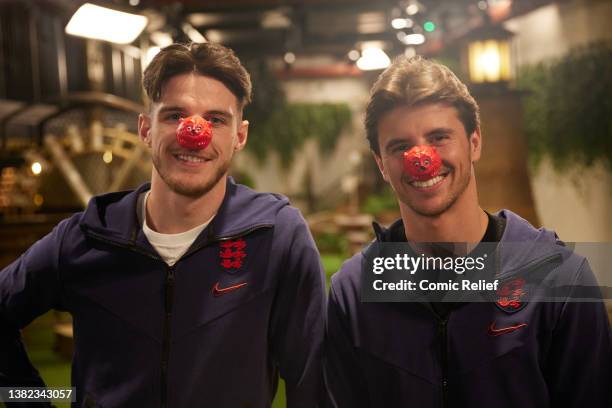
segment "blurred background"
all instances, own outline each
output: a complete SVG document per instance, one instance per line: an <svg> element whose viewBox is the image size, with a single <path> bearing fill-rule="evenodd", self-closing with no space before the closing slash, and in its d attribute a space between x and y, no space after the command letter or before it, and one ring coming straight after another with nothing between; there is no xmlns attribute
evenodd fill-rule
<svg viewBox="0 0 612 408"><path fill-rule="evenodd" d="M553 229L566 241L612 242L612 29L612 0L291 0L126 0L104 1L46 0L19 1L3 0L0 7L0 267L7 265L63 218L82 209L93 194L130 189L149 179L151 170L150 156L136 135L137 115L145 108L140 82L144 68L159 49L176 41L217 42L233 48L252 74L255 98L244 114L252 125L247 150L236 157L232 173L237 180L259 190L284 193L304 212L320 249L328 277L338 269L342 261L371 239L371 220L389 223L399 216L395 200L377 170L369 152L362 123L370 86L382 70L398 55L422 55L448 65L468 86L481 107L484 152L476 168L481 203L487 211L509 208L536 225ZM68 385L73 336L69 316L52 312L34 321L23 333L33 361L50 385ZM285 406L282 387L275 406Z"/></svg>

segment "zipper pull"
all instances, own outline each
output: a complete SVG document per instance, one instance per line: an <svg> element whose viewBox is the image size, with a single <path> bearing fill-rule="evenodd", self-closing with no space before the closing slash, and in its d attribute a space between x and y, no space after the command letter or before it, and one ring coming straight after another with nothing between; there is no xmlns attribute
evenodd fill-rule
<svg viewBox="0 0 612 408"><path fill-rule="evenodd" d="M166 281L165 288L165 307L166 313L171 313L172 308L174 289L175 278L174 273L174 267L169 267L167 271Z"/></svg>

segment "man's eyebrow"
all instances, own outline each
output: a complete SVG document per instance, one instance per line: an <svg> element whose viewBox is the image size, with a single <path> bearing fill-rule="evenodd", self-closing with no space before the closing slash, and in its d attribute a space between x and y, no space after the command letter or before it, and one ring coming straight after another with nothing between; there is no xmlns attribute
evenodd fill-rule
<svg viewBox="0 0 612 408"><path fill-rule="evenodd" d="M449 134L454 133L454 129L446 127L438 127L427 131L426 136L432 136L438 134Z"/></svg>
<svg viewBox="0 0 612 408"><path fill-rule="evenodd" d="M233 115L231 112L224 110L218 110L210 110L203 113L203 116L216 115L225 117L229 119L233 117ZM182 113L187 111L186 109L180 106L167 106L159 109L159 114L163 114L171 112L180 112Z"/></svg>
<svg viewBox="0 0 612 408"><path fill-rule="evenodd" d="M179 106L165 106L167 107L163 107L159 110L159 114L161 114L169 112L184 112L185 110L185 109Z"/></svg>
<svg viewBox="0 0 612 408"><path fill-rule="evenodd" d="M233 115L231 112L223 110L212 110L204 112L204 115L216 115L225 117L229 119L230 119L234 116Z"/></svg>

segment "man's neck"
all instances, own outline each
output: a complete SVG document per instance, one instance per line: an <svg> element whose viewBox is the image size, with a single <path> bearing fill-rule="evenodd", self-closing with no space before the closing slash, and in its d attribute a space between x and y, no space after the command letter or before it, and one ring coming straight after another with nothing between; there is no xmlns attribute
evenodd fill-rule
<svg viewBox="0 0 612 408"><path fill-rule="evenodd" d="M152 177L151 190L146 205L146 218L148 226L156 232L167 234L176 234L190 230L210 220L217 212L223 200L226 190L226 177L222 178L214 187L202 196L194 198L178 194L170 189L160 177Z"/></svg>
<svg viewBox="0 0 612 408"><path fill-rule="evenodd" d="M431 217L418 214L404 204L400 202L400 211L405 230L407 241L426 242L478 243L482 238L486 230L488 222L488 217L478 204L475 181L473 180L463 193L452 206L440 215Z"/></svg>

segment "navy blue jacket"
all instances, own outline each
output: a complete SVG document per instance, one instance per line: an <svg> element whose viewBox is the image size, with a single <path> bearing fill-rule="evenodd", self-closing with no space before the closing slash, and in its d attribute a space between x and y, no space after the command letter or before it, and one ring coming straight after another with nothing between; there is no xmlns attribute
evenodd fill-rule
<svg viewBox="0 0 612 408"><path fill-rule="evenodd" d="M216 216L183 257L172 267L167 266L148 242L137 219L136 205L139 194L149 188L147 184L132 192L118 192L95 197L84 212L63 221L48 235L36 243L16 261L0 272L0 385L42 385L42 381L28 360L17 331L51 308L70 312L73 318L74 344L72 383L76 388L77 406L132 407L269 407L276 390L278 374L285 380L288 407L314 407L319 396L325 304L325 279L318 252L301 214L282 196L258 193L228 179L226 196Z"/></svg>
<svg viewBox="0 0 612 408"><path fill-rule="evenodd" d="M493 302L459 303L446 318L439 317L428 303L362 303L360 299L362 263L364 256L361 252L344 263L340 271L333 276L329 298L324 371L331 405L340 408L381 407L522 407L609 407L612 343L608 318L602 302L528 302L514 312L511 307L504 310ZM559 280L592 287L597 284L586 260L561 245L552 231L537 230L515 214L505 210L498 215L506 219L506 226L500 243L519 242L528 243L522 253L510 253L501 257L498 277L503 280L530 266L542 265L553 259L562 259L562 265L550 272L549 283Z"/></svg>

